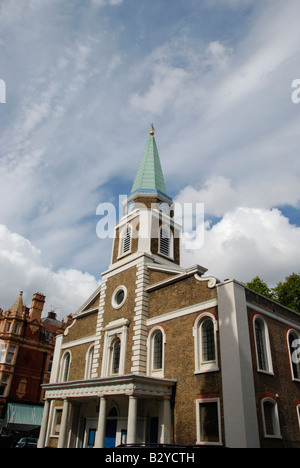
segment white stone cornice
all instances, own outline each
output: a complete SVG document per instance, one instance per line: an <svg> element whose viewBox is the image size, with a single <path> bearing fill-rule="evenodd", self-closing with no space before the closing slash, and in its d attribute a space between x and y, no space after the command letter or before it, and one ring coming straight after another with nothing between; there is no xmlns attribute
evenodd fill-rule
<svg viewBox="0 0 300 468"><path fill-rule="evenodd" d="M156 397L162 397L171 396L173 387L176 383L176 380L164 379L158 379L144 376L132 375L124 375L124 376L95 379L83 381L75 381L42 385L45 390L45 399L67 399L86 398L113 395L130 395Z"/></svg>

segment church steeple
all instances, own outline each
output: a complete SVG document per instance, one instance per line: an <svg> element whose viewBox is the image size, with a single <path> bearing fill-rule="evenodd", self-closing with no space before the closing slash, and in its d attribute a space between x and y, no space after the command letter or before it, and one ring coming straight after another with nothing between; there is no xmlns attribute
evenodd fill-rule
<svg viewBox="0 0 300 468"><path fill-rule="evenodd" d="M174 220L174 208L172 199L168 196L154 134L153 124L129 197L123 202L123 216L115 227L115 232L112 256L111 268L129 263L140 256L145 255L154 262L165 264L180 264L180 239L181 227Z"/></svg>
<svg viewBox="0 0 300 468"><path fill-rule="evenodd" d="M161 165L159 155L154 134L154 128L152 124L150 136L147 142L132 188L130 195L130 199L135 193L154 194L161 195L170 200L169 196L168 196Z"/></svg>

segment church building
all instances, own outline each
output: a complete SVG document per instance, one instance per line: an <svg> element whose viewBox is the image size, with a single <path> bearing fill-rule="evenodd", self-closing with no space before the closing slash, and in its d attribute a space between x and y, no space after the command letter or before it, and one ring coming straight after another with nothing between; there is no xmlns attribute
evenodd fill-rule
<svg viewBox="0 0 300 468"><path fill-rule="evenodd" d="M175 222L173 203L167 192L154 133L152 127L132 189L124 205L123 217L116 223L110 265L103 274L100 286L75 314L71 325L57 337L50 381L45 385L44 410L38 447L79 448L109 448L124 444L158 443L240 448L265 447L300 447L300 356L295 345L300 346L300 315L249 290L235 279L222 281L207 275L207 269L197 264L187 268L181 267L181 226Z"/></svg>

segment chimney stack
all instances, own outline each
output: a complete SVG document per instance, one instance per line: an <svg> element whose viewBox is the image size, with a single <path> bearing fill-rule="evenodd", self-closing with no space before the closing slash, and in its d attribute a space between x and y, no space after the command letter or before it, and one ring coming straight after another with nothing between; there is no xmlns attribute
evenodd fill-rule
<svg viewBox="0 0 300 468"><path fill-rule="evenodd" d="M36 320L40 322L46 298L43 294L39 293L35 293L33 296L30 312L29 318L31 321Z"/></svg>

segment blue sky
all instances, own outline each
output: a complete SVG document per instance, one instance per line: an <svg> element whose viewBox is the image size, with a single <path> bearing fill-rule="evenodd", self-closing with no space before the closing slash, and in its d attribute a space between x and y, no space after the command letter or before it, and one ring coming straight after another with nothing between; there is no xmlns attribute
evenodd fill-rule
<svg viewBox="0 0 300 468"><path fill-rule="evenodd" d="M206 219L204 244L201 250L188 251L183 247L183 265L199 263L220 279L232 277L245 282L258 274L272 286L299 267L300 220L299 215L300 191L299 135L300 131L300 104L292 103L292 81L300 77L299 17L300 7L298 0L151 0L2 0L0 7L0 78L6 83L6 104L0 104L0 198L0 308L10 308L21 289L29 306L33 292L42 291L47 297L46 309L57 307L61 316L78 309L97 285L110 260L111 239L98 239L96 210L99 203L118 200L119 193L126 194L130 191L149 133L150 122L154 122L157 142L168 192L176 202L204 202Z"/></svg>

